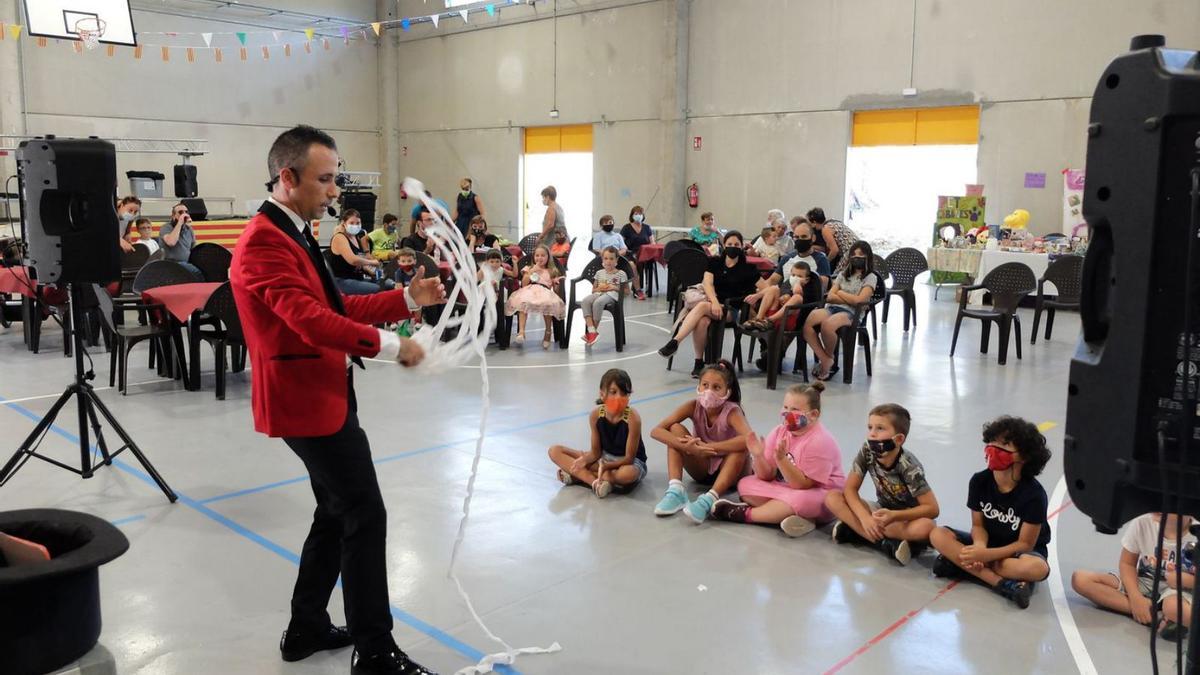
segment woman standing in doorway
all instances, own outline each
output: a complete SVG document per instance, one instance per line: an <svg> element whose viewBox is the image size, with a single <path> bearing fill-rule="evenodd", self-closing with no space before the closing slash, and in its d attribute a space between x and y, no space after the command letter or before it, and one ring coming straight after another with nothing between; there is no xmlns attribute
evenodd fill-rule
<svg viewBox="0 0 1200 675"><path fill-rule="evenodd" d="M544 188L541 193L543 203L547 208L543 220L543 228L540 242L548 246L553 239L554 233L557 229L566 232L565 214L562 207L557 202L557 192L555 187L551 185Z"/></svg>

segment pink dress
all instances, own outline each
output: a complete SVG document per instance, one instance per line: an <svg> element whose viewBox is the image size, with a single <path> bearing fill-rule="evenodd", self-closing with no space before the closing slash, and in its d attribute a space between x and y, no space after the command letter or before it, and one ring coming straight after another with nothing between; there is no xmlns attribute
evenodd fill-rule
<svg viewBox="0 0 1200 675"><path fill-rule="evenodd" d="M551 288L551 279L549 273L543 271L537 280L511 294L506 302L505 314L511 317L514 313L521 312L532 314L550 315L560 320L565 317L565 302Z"/></svg>
<svg viewBox="0 0 1200 675"><path fill-rule="evenodd" d="M832 520L834 516L825 505L825 497L830 491L842 489L846 480L841 467L841 455L835 439L823 426L818 423L811 430L798 436L790 433L782 423L774 429L764 442L764 456L753 460L763 462L776 477L771 480L763 480L754 475L743 477L738 483L738 491L741 496L755 496L784 502L791 506L796 515L820 522ZM773 452L782 435L787 438L789 455L796 467L818 485L809 489L797 489L790 487L778 471L778 465Z"/></svg>
<svg viewBox="0 0 1200 675"><path fill-rule="evenodd" d="M739 435L729 423L728 418L733 411L741 409L738 403L726 402L719 411L715 421L710 426L705 409L698 400L694 402L694 407L691 419L693 423L693 435L699 438L706 443L713 443L727 441ZM715 475L725 459L725 455L709 458L709 475Z"/></svg>

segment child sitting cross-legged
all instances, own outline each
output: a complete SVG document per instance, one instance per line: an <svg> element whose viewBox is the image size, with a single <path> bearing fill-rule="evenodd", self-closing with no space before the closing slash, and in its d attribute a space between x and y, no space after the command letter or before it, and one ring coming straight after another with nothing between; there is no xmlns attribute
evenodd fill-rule
<svg viewBox="0 0 1200 675"><path fill-rule="evenodd" d="M1138 517L1129 523L1122 539L1122 547L1117 572L1079 570L1072 574L1072 586L1075 591L1099 606L1131 617L1140 624L1153 626L1156 606L1161 620L1162 636L1169 641L1180 641L1187 636L1195 585L1195 559L1188 556L1189 550L1194 551L1197 539L1188 532L1193 520L1190 516L1166 513L1166 523L1162 523L1164 513L1149 513ZM1159 526L1165 526L1163 545L1158 547ZM1158 581L1157 597L1155 593L1155 577ZM1177 537L1181 527L1184 537ZM1179 549L1184 555L1177 556Z"/></svg>
<svg viewBox="0 0 1200 675"><path fill-rule="evenodd" d="M601 377L598 407L589 415L590 437L590 451L584 452L559 445L552 446L548 451L551 459L558 467L557 477L566 485L589 485L598 498L605 498L611 491L628 492L638 485L647 473L645 446L641 438L641 417L629 404L632 386L630 377L626 371L619 369L610 369Z"/></svg>
<svg viewBox="0 0 1200 675"><path fill-rule="evenodd" d="M905 566L914 554L911 546L927 544L930 532L936 527L933 519L939 515L939 505L926 479L924 469L917 457L903 447L909 436L912 418L906 409L896 404L885 404L874 407L868 414L867 439L852 464L844 489L839 492L831 492L826 499L826 505L839 520L833 525L832 536L836 543L870 543ZM868 473L874 485L877 502L867 502L858 494Z"/></svg>
<svg viewBox="0 0 1200 675"><path fill-rule="evenodd" d="M794 385L785 393L780 422L762 443L754 433L749 434L747 444L752 460L754 475L743 477L737 484L742 503L722 499L717 502L713 512L714 518L724 521L778 526L787 536L798 537L812 531L818 523L830 521L833 517L825 505L826 495L841 489L845 479L841 467L841 455L836 441L819 421L821 407L820 398L825 384L816 382L811 385Z"/></svg>
<svg viewBox="0 0 1200 675"><path fill-rule="evenodd" d="M971 477L968 489L968 506L972 513L972 525L970 533L941 526L930 532L930 542L940 553L933 567L934 574L941 577L972 576L1024 609L1029 606L1035 583L1046 579L1050 573L1047 557L1051 534L1047 516L1048 496L1036 478L1052 456L1044 438L1035 425L1021 418L1002 416L986 424L983 430L987 468Z"/></svg>

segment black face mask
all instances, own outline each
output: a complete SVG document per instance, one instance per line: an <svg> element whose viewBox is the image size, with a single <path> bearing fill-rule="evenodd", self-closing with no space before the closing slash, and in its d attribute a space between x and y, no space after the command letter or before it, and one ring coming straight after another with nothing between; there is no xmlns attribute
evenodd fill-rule
<svg viewBox="0 0 1200 675"><path fill-rule="evenodd" d="M865 270L866 266L866 259L862 257L851 257L849 263L850 268L854 270L859 271Z"/></svg>
<svg viewBox="0 0 1200 675"><path fill-rule="evenodd" d="M614 229L614 225L612 224L604 224L601 229L605 232L610 232Z"/></svg>
<svg viewBox="0 0 1200 675"><path fill-rule="evenodd" d="M745 255L745 252L740 245L727 245L725 249L725 255L731 259L739 259Z"/></svg>
<svg viewBox="0 0 1200 675"><path fill-rule="evenodd" d="M867 445L873 457L877 459L883 455L895 450L896 446L894 439L885 439L883 440L868 440Z"/></svg>
<svg viewBox="0 0 1200 675"><path fill-rule="evenodd" d="M795 239L795 246L797 253L805 253L811 250L813 244L812 239Z"/></svg>

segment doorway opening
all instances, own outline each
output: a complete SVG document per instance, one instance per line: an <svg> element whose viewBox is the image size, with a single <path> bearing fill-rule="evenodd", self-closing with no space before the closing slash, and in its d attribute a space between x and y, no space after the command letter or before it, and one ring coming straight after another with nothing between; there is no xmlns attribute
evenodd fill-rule
<svg viewBox="0 0 1200 675"><path fill-rule="evenodd" d="M569 266L575 268L579 251L586 252L593 230L593 162L591 125L573 125L571 126L527 128L525 132L525 153L521 156L518 171L520 178L520 208L522 215L521 236L541 232L546 209L542 202L541 191L549 185L557 190L557 202L563 209L569 238L576 239Z"/></svg>
<svg viewBox="0 0 1200 675"><path fill-rule="evenodd" d="M978 128L978 106L855 112L852 142L847 154L844 220L858 235L884 254L902 247L912 247L923 251L931 244L939 196L965 196L967 185L977 182Z"/></svg>

